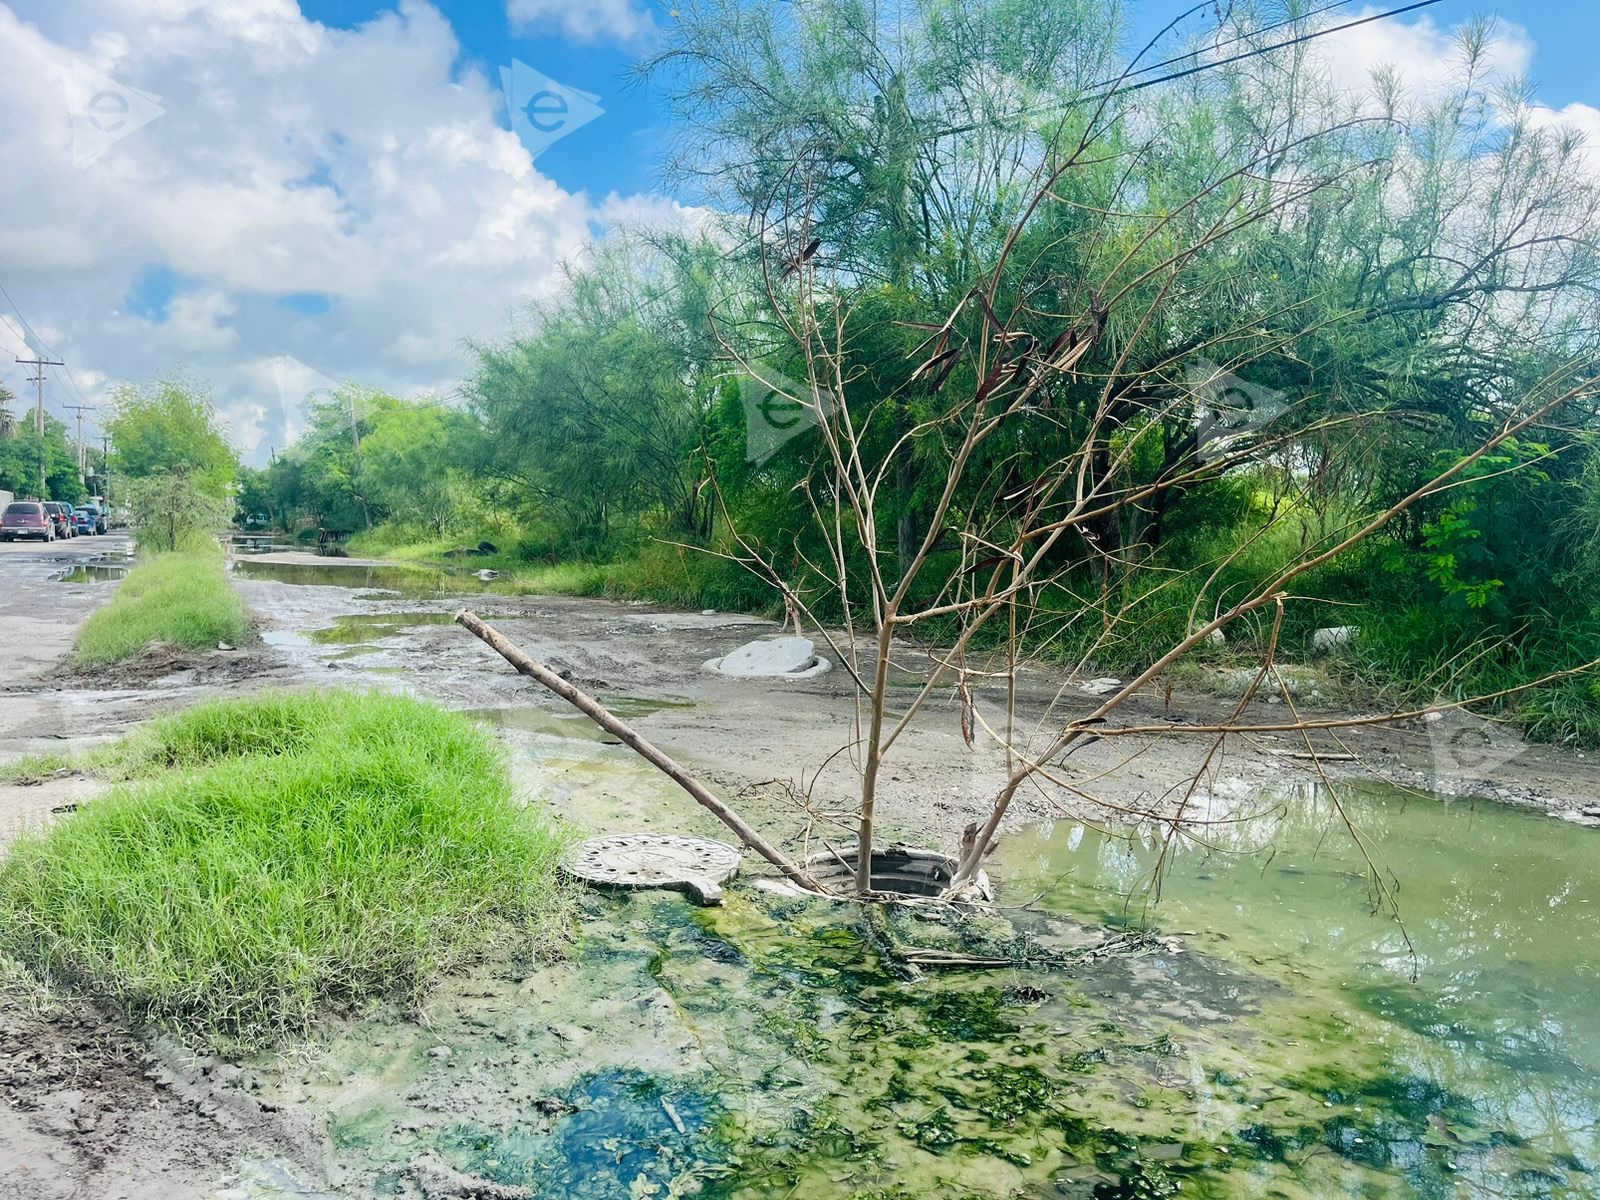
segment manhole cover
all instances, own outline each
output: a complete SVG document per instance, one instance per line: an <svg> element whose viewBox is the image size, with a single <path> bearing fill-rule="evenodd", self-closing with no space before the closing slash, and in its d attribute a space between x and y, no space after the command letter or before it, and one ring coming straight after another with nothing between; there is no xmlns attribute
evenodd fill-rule
<svg viewBox="0 0 1600 1200"><path fill-rule="evenodd" d="M708 661L704 666L715 672L736 677L805 679L826 672L831 665L828 660L815 654L813 641L796 635L752 641L720 658Z"/></svg>
<svg viewBox="0 0 1600 1200"><path fill-rule="evenodd" d="M735 847L715 840L680 835L630 834L593 839L580 844L569 863L569 870L580 879L595 885L628 888L665 888L685 891L703 906L722 903L721 883L738 873L741 854Z"/></svg>

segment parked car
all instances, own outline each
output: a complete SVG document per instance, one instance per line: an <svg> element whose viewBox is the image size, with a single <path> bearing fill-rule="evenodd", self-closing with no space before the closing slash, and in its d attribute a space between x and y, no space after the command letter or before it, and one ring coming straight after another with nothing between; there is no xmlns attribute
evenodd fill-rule
<svg viewBox="0 0 1600 1200"><path fill-rule="evenodd" d="M73 523L71 506L64 503L51 501L43 504L55 523L55 532L57 537L69 538L75 535Z"/></svg>
<svg viewBox="0 0 1600 1200"><path fill-rule="evenodd" d="M99 532L97 526L99 518L97 513L92 507L81 506L73 510L72 516L75 533L79 535L91 535Z"/></svg>
<svg viewBox="0 0 1600 1200"><path fill-rule="evenodd" d="M108 531L108 520L105 508L92 499L75 509L75 515L80 512L88 512L92 518L92 526L89 532L103 534Z"/></svg>
<svg viewBox="0 0 1600 1200"><path fill-rule="evenodd" d="M56 525L53 515L47 511L45 504L37 501L11 502L0 515L0 540L10 542L19 538L37 538L42 541L53 541L56 536Z"/></svg>

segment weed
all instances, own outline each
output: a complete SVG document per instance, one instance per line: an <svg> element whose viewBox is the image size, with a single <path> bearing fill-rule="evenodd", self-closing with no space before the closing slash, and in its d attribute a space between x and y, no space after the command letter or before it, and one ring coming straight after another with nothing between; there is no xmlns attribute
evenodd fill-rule
<svg viewBox="0 0 1600 1200"><path fill-rule="evenodd" d="M509 942L532 952L549 944L564 893L556 870L565 835L513 801L508 772L492 735L464 717L404 696L303 691L208 704L156 722L96 756L89 766L130 780L50 829L21 837L0 869L0 952L23 962L40 978L70 985L119 1004L131 1015L218 1040L256 1047L305 1028L320 1012L381 996L414 1003L436 977Z"/></svg>
<svg viewBox="0 0 1600 1200"><path fill-rule="evenodd" d="M210 649L220 642L239 644L252 636L247 608L227 580L220 552L213 546L154 555L138 564L121 584L111 602L93 614L78 635L75 656L79 665L103 665L126 661L156 643L168 643L190 650Z"/></svg>

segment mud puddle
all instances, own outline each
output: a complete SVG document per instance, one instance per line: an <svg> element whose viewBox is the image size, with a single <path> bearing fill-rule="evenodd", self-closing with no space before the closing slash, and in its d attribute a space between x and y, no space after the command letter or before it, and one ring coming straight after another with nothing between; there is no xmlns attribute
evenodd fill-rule
<svg viewBox="0 0 1600 1200"><path fill-rule="evenodd" d="M230 569L238 578L303 586L332 586L384 593L386 598L432 599L488 593L511 593L517 590L510 580L482 580L471 572L422 567L351 564L334 558L318 564L261 562L246 556L233 560Z"/></svg>

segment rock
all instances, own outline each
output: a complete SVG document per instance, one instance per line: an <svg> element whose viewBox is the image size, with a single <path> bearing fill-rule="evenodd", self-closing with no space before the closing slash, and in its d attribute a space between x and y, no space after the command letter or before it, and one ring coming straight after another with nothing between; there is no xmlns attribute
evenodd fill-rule
<svg viewBox="0 0 1600 1200"><path fill-rule="evenodd" d="M1080 683L1077 688L1082 692L1092 696L1108 695L1120 689L1124 685L1120 679L1108 677L1103 677Z"/></svg>
<svg viewBox="0 0 1600 1200"><path fill-rule="evenodd" d="M231 651L236 650L236 646L228 643L219 641L216 647L217 651Z"/></svg>
<svg viewBox="0 0 1600 1200"><path fill-rule="evenodd" d="M1316 652L1325 653L1347 645L1359 635L1359 627L1349 626L1317 628L1312 634L1312 649Z"/></svg>
<svg viewBox="0 0 1600 1200"><path fill-rule="evenodd" d="M750 642L719 660L718 669L724 674L742 677L768 677L794 674L809 668L816 663L813 641L802 637L788 636Z"/></svg>
<svg viewBox="0 0 1600 1200"><path fill-rule="evenodd" d="M713 616L717 614L717 610L713 608L709 608L701 610L701 616Z"/></svg>
<svg viewBox="0 0 1600 1200"><path fill-rule="evenodd" d="M432 1048L428 1051L428 1055L433 1058L442 1060L450 1057L452 1052L450 1047L443 1045L439 1045Z"/></svg>

